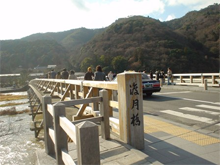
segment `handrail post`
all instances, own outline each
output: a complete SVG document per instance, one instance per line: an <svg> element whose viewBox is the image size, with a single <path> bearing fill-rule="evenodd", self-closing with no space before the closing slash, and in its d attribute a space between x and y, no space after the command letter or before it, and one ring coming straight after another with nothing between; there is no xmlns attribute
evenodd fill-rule
<svg viewBox="0 0 220 165"><path fill-rule="evenodd" d="M205 78L202 72L201 75L201 84L204 84L204 78Z"/></svg>
<svg viewBox="0 0 220 165"><path fill-rule="evenodd" d="M193 83L193 77L194 76L190 75L190 83Z"/></svg>
<svg viewBox="0 0 220 165"><path fill-rule="evenodd" d="M104 119L103 120L101 123L101 128L102 138L105 139L110 139L110 132L109 117L109 107L108 102L109 104L108 91L106 90L101 90L99 93L99 95L103 98L101 103L100 104L100 111L101 117L102 115Z"/></svg>
<svg viewBox="0 0 220 165"><path fill-rule="evenodd" d="M204 82L204 90L207 90L208 85L207 84L207 79L205 79Z"/></svg>
<svg viewBox="0 0 220 165"><path fill-rule="evenodd" d="M99 143L99 139L98 126L92 122L86 121L78 124L76 124L77 151L77 164L79 165L90 164L94 164L99 165L100 163L100 156Z"/></svg>
<svg viewBox="0 0 220 165"><path fill-rule="evenodd" d="M45 148L45 152L49 155L53 155L55 153L54 146L53 142L49 135L49 128L53 127L53 118L47 110L47 104L51 104L52 100L51 102L51 96L47 95L46 95L42 97L42 109L43 113L44 129L44 136Z"/></svg>
<svg viewBox="0 0 220 165"><path fill-rule="evenodd" d="M183 76L180 76L180 82L183 83Z"/></svg>
<svg viewBox="0 0 220 165"><path fill-rule="evenodd" d="M62 159L61 150L64 149L68 151L67 138L67 136L65 132L60 125L59 118L61 116L65 116L65 105L61 103L57 102L59 103L54 104L53 107L54 130L55 134L55 147L56 155L57 165L61 165L65 163L63 161Z"/></svg>
<svg viewBox="0 0 220 165"><path fill-rule="evenodd" d="M212 84L215 84L215 75L212 75Z"/></svg>
<svg viewBox="0 0 220 165"><path fill-rule="evenodd" d="M143 105L143 98L142 83L141 74L136 72L125 72L117 75L118 89L119 114L120 137L121 140L140 150L145 148L144 147L144 136Z"/></svg>

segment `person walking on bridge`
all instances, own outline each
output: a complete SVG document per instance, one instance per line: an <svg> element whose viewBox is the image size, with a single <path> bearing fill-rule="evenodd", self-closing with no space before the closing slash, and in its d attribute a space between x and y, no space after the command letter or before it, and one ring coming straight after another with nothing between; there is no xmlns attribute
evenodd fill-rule
<svg viewBox="0 0 220 165"><path fill-rule="evenodd" d="M73 70L71 70L68 78L69 79L77 80L77 78L75 74L75 71Z"/></svg>
<svg viewBox="0 0 220 165"><path fill-rule="evenodd" d="M94 78L94 73L92 72L92 68L90 67L88 67L86 74L84 76L84 80L93 80Z"/></svg>
<svg viewBox="0 0 220 165"><path fill-rule="evenodd" d="M66 69L65 67L61 73L61 78L64 79L68 79L69 75L69 74Z"/></svg>
<svg viewBox="0 0 220 165"><path fill-rule="evenodd" d="M96 72L94 74L94 80L97 81L106 81L106 77L104 76L106 76L104 72L102 72L102 68L99 64L97 67L96 65Z"/></svg>
<svg viewBox="0 0 220 165"><path fill-rule="evenodd" d="M168 85L171 85L171 82L170 82L172 78L172 70L168 67L167 73Z"/></svg>

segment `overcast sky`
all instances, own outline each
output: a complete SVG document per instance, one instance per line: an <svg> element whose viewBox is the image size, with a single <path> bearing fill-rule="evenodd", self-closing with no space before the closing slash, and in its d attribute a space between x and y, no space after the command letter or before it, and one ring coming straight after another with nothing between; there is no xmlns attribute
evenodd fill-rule
<svg viewBox="0 0 220 165"><path fill-rule="evenodd" d="M123 18L136 15L149 16L155 19L159 19L161 21L165 21L182 17L188 12L194 10L199 10L215 3L219 3L219 0L0 0L0 40L11 39L18 39L35 33L56 32L64 31L77 28L84 27L89 29L93 29L107 27L119 18Z"/></svg>

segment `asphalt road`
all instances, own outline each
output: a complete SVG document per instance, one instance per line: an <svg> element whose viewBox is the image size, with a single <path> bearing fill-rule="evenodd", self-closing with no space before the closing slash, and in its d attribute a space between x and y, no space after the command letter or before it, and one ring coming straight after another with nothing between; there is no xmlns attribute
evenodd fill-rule
<svg viewBox="0 0 220 165"><path fill-rule="evenodd" d="M172 122L183 124L188 126L192 126L195 130L202 131L206 131L206 133L214 134L218 135L220 132L220 98L218 92L208 92L194 91L186 90L180 91L182 90L166 89L162 89L160 93L155 93L150 97L144 97L143 102L143 110L145 114L157 116L164 119L168 120Z"/></svg>

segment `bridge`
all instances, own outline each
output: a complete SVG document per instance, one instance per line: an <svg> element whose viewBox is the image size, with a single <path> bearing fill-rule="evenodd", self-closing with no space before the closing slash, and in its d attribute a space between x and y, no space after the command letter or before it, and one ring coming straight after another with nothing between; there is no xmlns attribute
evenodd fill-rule
<svg viewBox="0 0 220 165"><path fill-rule="evenodd" d="M117 82L86 81L76 80L48 79L34 79L29 83L30 89L28 92L29 96L31 112L32 112L33 129L35 133L36 138L39 134L43 127L44 129L45 150L49 154L56 154L56 157L58 164L64 164L64 162L71 162L73 161L68 154L67 143L67 135L80 148L76 151L82 153L77 155L81 159L77 161L83 164L99 164L99 145L95 143L96 148L93 143L98 141L98 133L95 123L99 123L101 128L101 135L103 139L110 139L110 130L118 135L122 141L138 149L144 149L143 110L142 100L143 102L142 85L141 74L133 72L118 74L118 78ZM113 108L120 109L118 118L113 117ZM85 155L83 154L88 153L87 155L92 155L92 158L85 157L89 160L83 160L83 156L78 155ZM82 147L83 144L89 137L88 143ZM66 115L66 112L67 106L68 108L69 115ZM89 151L86 146L90 146L93 145ZM76 113L74 115L74 109L78 109ZM83 133L83 129L87 129L87 131ZM94 160L94 162L87 162L90 160ZM38 116L43 114L43 117Z"/></svg>
<svg viewBox="0 0 220 165"><path fill-rule="evenodd" d="M100 164L99 156L98 137L100 132L102 139L110 139L110 134L117 134L120 140L140 150L144 148L144 137L143 114L143 100L141 78L140 73L128 72L118 74L118 78L117 82L102 82L92 81L72 80L50 79L34 79L29 83L30 89L28 92L32 114L33 127L31 128L35 133L35 137L37 137L42 129L44 129L45 152L50 155L56 154L57 164L68 164L68 162L74 163L71 157L68 153L68 137L75 143L77 144L77 162L83 164ZM175 78L178 75L174 75L174 82L179 83L187 83L191 84L197 82L193 85L205 86L206 81L208 86L218 86L219 74L216 74L209 74L191 75L179 75ZM119 109L119 115L117 119L113 114L114 109ZM85 145L95 149L89 152ZM85 160L84 154L93 155ZM97 123L101 127L98 132ZM85 140L88 135L90 140ZM96 147L94 147L94 142L96 142ZM88 141L88 143L84 144L82 143ZM195 75L196 79L192 79ZM86 129L86 133L82 131Z"/></svg>

